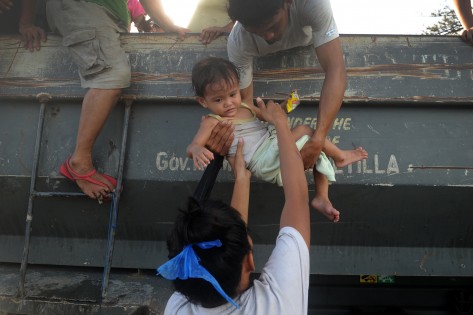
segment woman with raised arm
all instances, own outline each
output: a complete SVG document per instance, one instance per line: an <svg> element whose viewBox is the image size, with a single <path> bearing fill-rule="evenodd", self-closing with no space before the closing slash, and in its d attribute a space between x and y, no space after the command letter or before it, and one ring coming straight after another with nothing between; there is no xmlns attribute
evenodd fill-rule
<svg viewBox="0 0 473 315"><path fill-rule="evenodd" d="M234 314L238 309L241 314L307 314L308 302L310 226L308 190L302 159L292 138L285 113L280 106L270 101L266 104L258 98L257 103L266 120L274 125L277 131L285 202L281 215L280 228L272 254L262 270L259 278L251 282L250 275L254 271L253 244L247 228L250 180L250 173L245 167L242 155L243 142L239 140L234 168L235 182L231 206L217 201L200 202L193 198L189 199L186 209L182 209L168 240L169 261L158 268L158 273L166 279L173 280L176 292L169 298L164 314Z"/></svg>

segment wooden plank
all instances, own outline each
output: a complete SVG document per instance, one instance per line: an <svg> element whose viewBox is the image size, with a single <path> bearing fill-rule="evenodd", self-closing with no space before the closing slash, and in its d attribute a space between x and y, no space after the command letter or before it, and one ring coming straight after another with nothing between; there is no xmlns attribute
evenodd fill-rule
<svg viewBox="0 0 473 315"><path fill-rule="evenodd" d="M375 102L454 103L473 103L473 49L457 37L437 36L362 36L344 35L342 39L344 54L348 75L348 81L345 96L345 102ZM226 58L226 38L221 38L207 46L202 45L194 33L181 42L167 34L123 34L122 43L129 56L132 69L132 85L124 93L135 95L140 99L174 99L189 98L193 96L190 86L190 72L196 61L207 56L218 56ZM37 93L46 92L56 97L82 97L85 91L80 87L76 68L57 36L50 35L40 51L32 53L23 49L17 37L0 37L0 97L34 97ZM317 101L324 76L311 47L308 47L258 58L255 62L255 94L269 98L277 97L277 92L298 88L303 99Z"/></svg>

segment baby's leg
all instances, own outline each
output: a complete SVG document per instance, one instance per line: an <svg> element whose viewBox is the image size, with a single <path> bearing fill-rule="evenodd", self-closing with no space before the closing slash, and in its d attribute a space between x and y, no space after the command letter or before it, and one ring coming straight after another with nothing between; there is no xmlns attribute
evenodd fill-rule
<svg viewBox="0 0 473 315"><path fill-rule="evenodd" d="M361 160L368 159L368 152L361 147L359 147L353 150L341 150L334 144L328 140L325 140L324 149L323 147L323 152L325 152L327 156L331 157L334 161L336 166L340 168Z"/></svg>
<svg viewBox="0 0 473 315"><path fill-rule="evenodd" d="M351 150L342 150L338 148L335 144L326 139L324 145L323 152L334 160L336 166L340 168L351 164L358 161L363 160L368 158L368 152L361 147ZM305 135L312 137L314 130L308 126L304 125L299 125L292 129L291 131L295 142L296 141Z"/></svg>
<svg viewBox="0 0 473 315"><path fill-rule="evenodd" d="M315 196L311 202L312 207L313 207L324 215L333 222L338 222L340 217L340 212L333 207L328 197L328 188L329 184L326 176L316 171L314 167L314 180L316 192Z"/></svg>
<svg viewBox="0 0 473 315"><path fill-rule="evenodd" d="M338 222L340 214L338 210L333 207L328 197L328 180L325 175L322 174L317 171L314 166L313 170L315 187L316 191L316 195L311 202L312 207L313 207L324 215L330 220L334 222ZM300 125L291 130L294 141L299 140L302 136L307 135L312 137L314 130L306 125Z"/></svg>
<svg viewBox="0 0 473 315"><path fill-rule="evenodd" d="M313 129L306 125L298 125L291 130L292 135L295 142L301 138L302 136L307 135L311 137L312 137L313 133L314 133Z"/></svg>
<svg viewBox="0 0 473 315"><path fill-rule="evenodd" d="M314 132L311 128L305 125L299 125L297 126L291 130L292 136L296 144L298 140L304 136L307 136L312 137ZM307 162L307 163L314 163L315 161L312 162L311 159L315 159L316 158L311 151L310 144L308 140L303 146L301 150L300 149L301 156L304 162L304 164ZM312 168L313 164L311 165L304 165L304 169L306 170Z"/></svg>

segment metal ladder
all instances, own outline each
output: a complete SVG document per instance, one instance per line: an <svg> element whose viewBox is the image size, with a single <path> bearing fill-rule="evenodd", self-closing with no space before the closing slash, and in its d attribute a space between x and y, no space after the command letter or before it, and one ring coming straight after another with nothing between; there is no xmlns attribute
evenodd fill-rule
<svg viewBox="0 0 473 315"><path fill-rule="evenodd" d="M20 278L18 286L18 297L22 298L25 297L25 282L27 269L32 227L33 216L34 200L39 197L69 197L86 196L82 193L66 192L42 192L36 191L36 181L37 177L41 142L42 138L46 106L53 98L47 93L39 93L36 97L40 103L40 107L33 159L32 171L30 185L28 207L26 217L26 222L24 246L20 270ZM116 189L112 196L112 208L110 214L108 226L108 239L102 280L101 293L101 299L105 298L107 294L114 246L117 223L118 209L121 193L121 189ZM124 163L127 144L128 127L130 118L131 106L135 98L131 96L121 96L125 103L124 124L123 124L121 148L120 152L117 183L117 188L122 186Z"/></svg>

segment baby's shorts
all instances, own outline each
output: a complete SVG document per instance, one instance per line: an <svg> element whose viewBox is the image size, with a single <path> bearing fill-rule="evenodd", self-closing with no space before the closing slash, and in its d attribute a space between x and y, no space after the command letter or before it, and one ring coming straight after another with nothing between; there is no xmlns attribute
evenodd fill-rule
<svg viewBox="0 0 473 315"><path fill-rule="evenodd" d="M279 186L283 186L280 168L279 150L276 132L273 128L270 132L270 136L265 140L255 152L251 160L248 164L248 168L252 173L256 177L270 183L275 183ZM335 182L335 172L332 165L324 152L321 152L316 163L316 169L321 173L327 177L330 182ZM299 152L305 144L311 138L307 135L303 135L296 143Z"/></svg>

